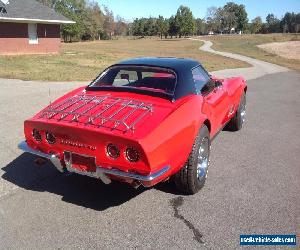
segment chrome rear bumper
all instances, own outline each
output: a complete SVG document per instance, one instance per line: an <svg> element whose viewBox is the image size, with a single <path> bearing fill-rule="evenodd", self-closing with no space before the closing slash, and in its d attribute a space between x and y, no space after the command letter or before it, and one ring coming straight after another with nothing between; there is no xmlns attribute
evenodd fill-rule
<svg viewBox="0 0 300 250"><path fill-rule="evenodd" d="M64 159L66 167L61 164L61 161L57 155L53 154L47 154L42 152L38 150L35 150L28 146L27 141L22 141L18 146L18 148L25 152L33 154L43 158L49 159L57 169L61 172L67 171L96 178L100 178L105 184L109 184L111 179L106 175L110 175L123 178L126 178L138 181L144 186L152 186L152 182L153 183L167 172L170 168L169 166L165 166L156 172L149 175L142 175L126 172L116 169L107 169L97 165L96 172L90 172L80 171L72 167L72 162L69 162Z"/></svg>
<svg viewBox="0 0 300 250"><path fill-rule="evenodd" d="M28 146L27 142L26 141L22 141L22 142L18 144L18 148L25 152L33 154L43 158L49 159L53 164L60 172L64 172L64 169L62 165L60 160L57 155L53 154L47 154L37 150L35 150Z"/></svg>

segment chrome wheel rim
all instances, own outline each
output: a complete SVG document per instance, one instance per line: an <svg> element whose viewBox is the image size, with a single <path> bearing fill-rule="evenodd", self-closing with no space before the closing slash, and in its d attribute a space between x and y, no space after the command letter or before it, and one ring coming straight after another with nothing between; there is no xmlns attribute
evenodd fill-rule
<svg viewBox="0 0 300 250"><path fill-rule="evenodd" d="M197 176L198 180L202 180L202 179L206 178L207 174L207 170L209 165L209 141L206 137L202 139L199 149L198 153L197 166Z"/></svg>
<svg viewBox="0 0 300 250"><path fill-rule="evenodd" d="M242 104L241 110L240 113L241 119L243 124L245 122L246 112L246 106L245 99Z"/></svg>

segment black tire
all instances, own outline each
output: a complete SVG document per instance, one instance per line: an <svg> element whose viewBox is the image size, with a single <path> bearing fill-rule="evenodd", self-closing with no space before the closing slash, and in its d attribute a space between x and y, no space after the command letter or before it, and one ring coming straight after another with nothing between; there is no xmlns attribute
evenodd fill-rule
<svg viewBox="0 0 300 250"><path fill-rule="evenodd" d="M185 165L181 169L178 173L175 174L174 179L175 184L178 190L186 194L194 194L198 192L204 185L206 180L209 163L210 145L210 140L209 131L207 127L203 125L200 130L197 136L193 145L192 150ZM206 150L200 153L201 149ZM205 160L206 162L206 168L205 165Z"/></svg>
<svg viewBox="0 0 300 250"><path fill-rule="evenodd" d="M234 116L229 122L226 127L226 130L233 131L238 131L242 128L244 121L245 123L246 107L246 96L245 91L241 97L240 103L235 115Z"/></svg>

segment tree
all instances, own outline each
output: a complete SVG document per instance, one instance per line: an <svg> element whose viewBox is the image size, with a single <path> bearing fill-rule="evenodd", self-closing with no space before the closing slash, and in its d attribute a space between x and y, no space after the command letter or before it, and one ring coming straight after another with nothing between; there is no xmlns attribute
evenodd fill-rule
<svg viewBox="0 0 300 250"><path fill-rule="evenodd" d="M226 23L230 29L233 28L238 29L236 30L244 31L246 28L248 22L247 13L243 4L239 5L233 2L229 2L225 4L223 8L223 18Z"/></svg>
<svg viewBox="0 0 300 250"><path fill-rule="evenodd" d="M178 18L176 15L174 18L173 14L169 19L169 27L168 32L172 39L173 36L177 36L179 32L180 28Z"/></svg>
<svg viewBox="0 0 300 250"><path fill-rule="evenodd" d="M153 36L157 35L157 19L152 17L148 17L150 18L145 19L144 31L144 35L149 36Z"/></svg>
<svg viewBox="0 0 300 250"><path fill-rule="evenodd" d="M281 26L283 30L283 32L286 32L295 33L299 32L300 28L300 13L296 14L293 11L292 13L288 12L287 11L281 21Z"/></svg>
<svg viewBox="0 0 300 250"><path fill-rule="evenodd" d="M133 34L133 29L132 31L133 27L133 23L127 23L127 31L126 35L128 36L132 36Z"/></svg>
<svg viewBox="0 0 300 250"><path fill-rule="evenodd" d="M158 33L162 40L163 33L163 30L164 20L163 16L159 15L158 19L157 20L156 25Z"/></svg>
<svg viewBox="0 0 300 250"><path fill-rule="evenodd" d="M136 18L133 23L132 26L132 34L135 36L142 36L146 35L144 33L145 23L145 19L141 18L141 19Z"/></svg>
<svg viewBox="0 0 300 250"><path fill-rule="evenodd" d="M205 20L200 18L198 18L195 20L196 30L196 35L202 35L206 33L206 27Z"/></svg>
<svg viewBox="0 0 300 250"><path fill-rule="evenodd" d="M127 25L124 19L118 15L117 15L116 19L115 28L114 34L117 35L126 35L127 31Z"/></svg>
<svg viewBox="0 0 300 250"><path fill-rule="evenodd" d="M297 13L295 19L296 19L295 32L298 33L300 32L300 13Z"/></svg>
<svg viewBox="0 0 300 250"><path fill-rule="evenodd" d="M178 19L179 25L179 34L180 38L182 36L192 35L194 33L195 29L195 21L192 12L188 7L181 5L178 9L176 15Z"/></svg>
<svg viewBox="0 0 300 250"><path fill-rule="evenodd" d="M242 31L243 33L247 27L248 20L247 15L247 13L245 9L245 6L241 4L239 5L233 2L228 2L222 7L217 8L215 7L211 7L207 9L207 14L206 18L207 26L210 31L225 33L229 33L232 29Z"/></svg>
<svg viewBox="0 0 300 250"><path fill-rule="evenodd" d="M268 14L266 17L266 21L268 25L270 25L275 22L275 18L276 19L274 15L275 14Z"/></svg>
<svg viewBox="0 0 300 250"><path fill-rule="evenodd" d="M166 39L168 37L169 25L169 20L168 19L164 19L163 26L162 34L163 33Z"/></svg>
<svg viewBox="0 0 300 250"><path fill-rule="evenodd" d="M89 40L100 39L100 37L107 39L111 38L114 35L115 31L117 35L127 35L127 23L120 16L115 23L114 18L113 12L104 6L104 14L101 10L98 3L96 1L86 0L37 0L47 6L54 9L57 12L76 22L75 24L63 24L61 27L61 34L65 41L84 40Z"/></svg>
<svg viewBox="0 0 300 250"><path fill-rule="evenodd" d="M114 27L115 25L113 12L112 11L107 8L109 7L104 6L104 21L103 25L104 31L108 36L111 39L114 34Z"/></svg>
<svg viewBox="0 0 300 250"><path fill-rule="evenodd" d="M245 6L242 4L237 7L238 10L235 13L237 24L237 29L240 31L244 32L247 28L248 21L247 14L246 9L245 11Z"/></svg>
<svg viewBox="0 0 300 250"><path fill-rule="evenodd" d="M259 17L257 17L252 20L251 29L251 33L255 33L255 34L260 32L262 28L262 21L261 17L257 16Z"/></svg>
<svg viewBox="0 0 300 250"><path fill-rule="evenodd" d="M165 35L168 30L168 21L167 23L163 16L159 15L159 16L156 22L157 31L161 39L162 39L163 35Z"/></svg>
<svg viewBox="0 0 300 250"><path fill-rule="evenodd" d="M270 33L281 32L280 24L280 20L275 17L274 14L268 14L266 18L266 27L267 33Z"/></svg>
<svg viewBox="0 0 300 250"><path fill-rule="evenodd" d="M92 6L87 6L83 11L82 9L81 15L83 27L83 34L81 35L81 39L84 40L92 40L96 39L97 35L97 25L94 19L93 18L93 11L91 7Z"/></svg>
<svg viewBox="0 0 300 250"><path fill-rule="evenodd" d="M61 1L57 1L53 4L56 11L59 13L76 22L75 24L65 24L61 25L61 33L63 38L65 42L70 42L75 39L75 40L79 40L84 32L84 28L82 16L80 15L85 6L85 4L84 0L59 0Z"/></svg>
<svg viewBox="0 0 300 250"><path fill-rule="evenodd" d="M221 22L222 22L220 18L220 8L212 7L211 7L207 9L206 22L207 27L207 31L209 32L211 31L216 32L221 30Z"/></svg>
<svg viewBox="0 0 300 250"><path fill-rule="evenodd" d="M38 0L38 1L51 8L55 9L55 11L63 15L76 22L76 24L66 25L61 25L61 34L65 41L70 41L82 39L99 39L100 34L103 30L103 21L104 17L97 2L91 2L87 0Z"/></svg>
<svg viewBox="0 0 300 250"><path fill-rule="evenodd" d="M104 15L101 10L97 2L91 5L91 12L93 19L94 22L96 26L94 32L94 38L99 40L102 32L103 32L104 16Z"/></svg>
<svg viewBox="0 0 300 250"><path fill-rule="evenodd" d="M220 20L222 32L223 31L230 33L232 28L236 29L237 25L237 22L235 14L236 9L238 5L234 4L236 3L229 2L222 8L218 8L217 15L218 19Z"/></svg>

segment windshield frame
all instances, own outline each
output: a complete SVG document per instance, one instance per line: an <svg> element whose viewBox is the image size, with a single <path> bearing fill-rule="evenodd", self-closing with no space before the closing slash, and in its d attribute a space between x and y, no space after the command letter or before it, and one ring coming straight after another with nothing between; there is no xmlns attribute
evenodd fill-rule
<svg viewBox="0 0 300 250"><path fill-rule="evenodd" d="M150 95L164 98L172 100L174 99L175 94L178 81L178 75L177 73L173 68L152 65L130 64L116 64L107 68L98 75L86 88L86 90L95 91L107 91L126 92L142 94ZM136 87L128 86L110 86L112 85L104 86L106 85L100 86L93 86L99 79L103 77L113 68L120 68L120 70L125 69L135 68L140 69L147 68L165 71L167 71L175 76L175 81L173 91L172 93L169 93L153 89L145 89Z"/></svg>

